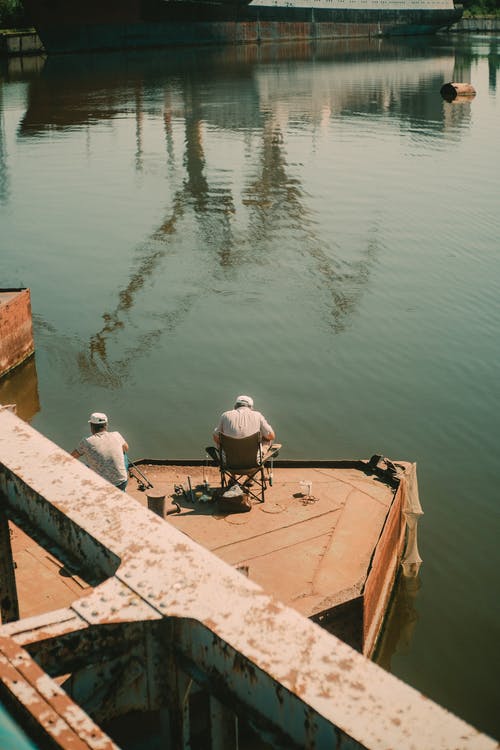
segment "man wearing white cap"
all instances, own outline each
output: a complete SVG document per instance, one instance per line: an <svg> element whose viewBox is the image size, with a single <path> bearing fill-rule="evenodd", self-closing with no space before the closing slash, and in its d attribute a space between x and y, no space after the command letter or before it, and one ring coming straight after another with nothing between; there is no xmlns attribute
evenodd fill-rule
<svg viewBox="0 0 500 750"><path fill-rule="evenodd" d="M108 419L106 414L95 412L90 415L89 423L92 435L82 439L76 449L72 451L71 455L76 458L83 457L88 467L123 491L126 489L128 478L125 456L128 450L128 444L118 431L108 432Z"/></svg>
<svg viewBox="0 0 500 750"><path fill-rule="evenodd" d="M247 437L260 431L262 440L272 442L275 438L275 434L271 426L260 412L253 410L253 399L249 396L245 395L241 395L236 398L234 409L224 412L221 416L213 434L214 441L218 446L220 442L219 433L235 438L240 438Z"/></svg>

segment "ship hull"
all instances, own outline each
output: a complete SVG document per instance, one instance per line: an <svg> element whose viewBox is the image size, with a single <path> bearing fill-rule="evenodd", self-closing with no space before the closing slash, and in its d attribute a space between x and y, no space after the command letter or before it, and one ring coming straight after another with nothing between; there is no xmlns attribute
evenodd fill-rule
<svg viewBox="0 0 500 750"><path fill-rule="evenodd" d="M37 0L25 1L47 53L58 53L139 48L168 47L187 45L260 43L284 41L427 34L449 26L461 17L461 9L403 9L371 10L297 7L217 5L187 2L153 3L130 2L119 5L107 4L107 12L92 12L92 2L74 8L71 2L51 13Z"/></svg>

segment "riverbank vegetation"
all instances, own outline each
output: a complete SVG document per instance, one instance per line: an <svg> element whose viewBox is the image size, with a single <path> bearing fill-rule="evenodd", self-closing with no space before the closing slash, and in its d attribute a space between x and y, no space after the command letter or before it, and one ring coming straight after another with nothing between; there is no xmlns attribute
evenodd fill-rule
<svg viewBox="0 0 500 750"><path fill-rule="evenodd" d="M0 29L19 28L23 28L30 25L21 0L0 0Z"/></svg>
<svg viewBox="0 0 500 750"><path fill-rule="evenodd" d="M496 17L500 16L500 0L463 0L462 4L464 7L464 18L471 17Z"/></svg>

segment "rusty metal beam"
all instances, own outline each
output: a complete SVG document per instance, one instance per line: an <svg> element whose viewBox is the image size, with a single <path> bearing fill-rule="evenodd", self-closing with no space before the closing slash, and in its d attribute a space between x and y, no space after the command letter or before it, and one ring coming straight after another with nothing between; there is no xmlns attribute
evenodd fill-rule
<svg viewBox="0 0 500 750"><path fill-rule="evenodd" d="M64 747L70 750L119 750L109 737L86 715L82 709L75 705L62 689L54 682L33 662L25 651L14 644L12 640L0 636L0 699L41 750L59 750Z"/></svg>

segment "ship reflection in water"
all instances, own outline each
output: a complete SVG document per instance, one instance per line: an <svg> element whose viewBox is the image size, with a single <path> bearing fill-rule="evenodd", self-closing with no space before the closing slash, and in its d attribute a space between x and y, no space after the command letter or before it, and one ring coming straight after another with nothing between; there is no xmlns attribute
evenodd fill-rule
<svg viewBox="0 0 500 750"><path fill-rule="evenodd" d="M184 320L201 294L218 294L220 271L266 264L269 245L285 226L291 227L324 296L324 320L335 334L344 330L366 287L378 252L378 226L375 220L367 230L364 244L353 257L340 247L327 246L317 232L300 176L289 164L284 144L286 131L301 132L305 123L320 135L327 122L347 111L361 116L383 114L417 125L424 121L437 138L448 128L440 98L433 95L446 79L453 79L454 58L446 48L429 58L426 41L414 40L402 46L389 40L352 40L326 42L234 47L216 49L136 52L47 58L41 76L30 81L28 107L19 127L19 138L33 138L49 132L82 129L121 118L133 103L136 126L135 169L142 173L148 149L146 123L152 115L163 119L165 163L175 185L162 221L138 246L126 286L116 291L116 303L102 312L103 323L75 355L82 380L118 388L126 380L132 360L142 357ZM182 284L165 296L145 329L141 324L139 336L134 333L133 316L140 294L158 278L175 276L178 259L178 246L187 221L194 225L211 260L196 292ZM233 181L214 183L210 176L210 156L206 152L206 129L232 134L251 132L251 144L242 157L248 179L239 186ZM181 163L176 145L179 121L183 123L184 141ZM447 116L466 120L470 112L464 108ZM243 235L235 229L242 214L247 227ZM210 94L214 79L218 82L217 96ZM422 85L422 95L415 97L415 89Z"/></svg>
<svg viewBox="0 0 500 750"><path fill-rule="evenodd" d="M399 653L407 653L410 648L416 626L419 618L416 605L421 583L419 576L409 578L400 574L392 595L393 599L389 608L381 637L375 656L375 661L387 671L392 671L391 666L392 658Z"/></svg>
<svg viewBox="0 0 500 750"><path fill-rule="evenodd" d="M428 40L419 38L406 41L351 39L313 43L250 45L199 50L195 48L173 50L46 57L40 76L31 78L28 106L19 131L21 135L33 135L44 131L85 126L100 120L112 120L129 108L131 94L136 94L137 116L142 117L160 106L159 95L165 94L164 111L173 108L178 116L185 111L187 101L203 108L203 121L229 130L262 125L261 115L271 106L275 114L282 110L278 102L287 102L283 114L296 114L318 125L324 120L326 108L330 114L352 107L361 112L380 111L379 107L403 117L429 117L429 125L441 131L445 125L443 109L427 83L434 80L441 86L443 80L454 80L455 57L447 46L435 45L430 58ZM205 87L210 83L225 83L224 92L213 93ZM421 97L408 96L408 85L422 86ZM371 81L375 97L367 100L363 81ZM141 112L144 98L148 99L149 109ZM459 76L466 80L462 64Z"/></svg>

